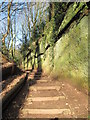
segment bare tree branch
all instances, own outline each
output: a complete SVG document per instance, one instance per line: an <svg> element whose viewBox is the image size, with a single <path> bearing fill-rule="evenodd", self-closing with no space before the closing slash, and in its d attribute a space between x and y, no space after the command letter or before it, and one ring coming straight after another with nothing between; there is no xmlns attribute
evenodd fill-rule
<svg viewBox="0 0 90 120"><path fill-rule="evenodd" d="M5 39L7 36L10 30L10 11L12 3L13 0L10 1L12 2L8 3L8 16L7 20L8 22L8 26L6 34L5 33L2 39L2 41L5 45Z"/></svg>

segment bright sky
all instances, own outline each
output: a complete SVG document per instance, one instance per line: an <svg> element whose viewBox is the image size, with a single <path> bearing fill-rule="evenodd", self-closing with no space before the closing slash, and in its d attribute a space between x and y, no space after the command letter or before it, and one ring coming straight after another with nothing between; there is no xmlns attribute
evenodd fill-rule
<svg viewBox="0 0 90 120"><path fill-rule="evenodd" d="M26 25L25 24L25 14L23 12L25 11L21 11L21 13L17 14L17 12L15 18L16 16L16 35L17 33L16 42L17 40L16 45L17 46L21 43L19 39L22 39L22 24ZM5 34L7 29L7 12L5 15L5 12L0 12L0 21L1 19L0 24L0 33L1 33ZM2 18L3 18L6 17L6 19L2 20ZM34 14L34 9L33 12ZM13 18L12 16L11 19ZM6 40L7 42L7 37ZM17 0L13 0L15 1ZM32 24L31 22L30 24ZM0 2L1 2L1 1L0 0ZM6 2L6 4L7 4L7 3ZM1 9L0 8L0 10L1 10ZM24 25L24 27L25 27L25 26ZM6 30L5 31L5 29L6 29Z"/></svg>

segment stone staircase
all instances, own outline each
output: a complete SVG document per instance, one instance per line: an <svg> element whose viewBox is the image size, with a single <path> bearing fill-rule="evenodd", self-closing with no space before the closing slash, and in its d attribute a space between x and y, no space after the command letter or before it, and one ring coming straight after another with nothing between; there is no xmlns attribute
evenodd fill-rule
<svg viewBox="0 0 90 120"><path fill-rule="evenodd" d="M29 83L29 93L25 99L24 104L23 102L23 106L19 113L19 118L54 118L67 117L71 117L72 114L70 109L69 105L66 104L67 99L66 98L62 92L60 91L62 86L61 84L62 84L61 82L57 81L56 82L49 79L48 78L47 76L43 76L43 74L40 80L38 80L38 76L41 76L39 75L40 74L36 75L35 79L36 83L31 86L30 85ZM31 75L33 74L29 75L29 77L33 76ZM33 78L32 82L34 80Z"/></svg>

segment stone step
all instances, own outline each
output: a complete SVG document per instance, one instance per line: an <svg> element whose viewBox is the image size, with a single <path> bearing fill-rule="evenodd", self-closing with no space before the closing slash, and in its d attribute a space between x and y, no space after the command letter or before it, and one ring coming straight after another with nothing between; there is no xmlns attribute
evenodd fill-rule
<svg viewBox="0 0 90 120"><path fill-rule="evenodd" d="M31 81L36 81L38 83L47 83L52 81L50 80L48 80L44 79L46 80L42 79L38 80L33 80L31 79ZM28 76L28 79L30 79L31 77L32 76Z"/></svg>
<svg viewBox="0 0 90 120"><path fill-rule="evenodd" d="M56 101L60 99L65 99L65 96L57 96L53 97L33 97L29 98L31 97L27 98L28 103L30 101Z"/></svg>
<svg viewBox="0 0 90 120"><path fill-rule="evenodd" d="M37 83L46 83L52 81L50 80L37 80Z"/></svg>
<svg viewBox="0 0 90 120"><path fill-rule="evenodd" d="M58 96L62 96L64 94L61 92L56 91L58 90L43 90L45 91L41 90L39 91L30 91L30 94L29 92L28 97L46 97L53 96L51 97Z"/></svg>
<svg viewBox="0 0 90 120"><path fill-rule="evenodd" d="M58 99L60 100L56 99L58 100L50 100L50 98L47 102L46 100L44 101L34 101L30 99L27 99L23 104L22 108L24 109L28 108L29 109L55 109L53 108L60 109L64 109L65 107L65 109L69 108L69 105L66 99L62 98Z"/></svg>
<svg viewBox="0 0 90 120"><path fill-rule="evenodd" d="M56 90L58 91L62 88L59 86L31 86L30 89L32 91L45 90Z"/></svg>
<svg viewBox="0 0 90 120"><path fill-rule="evenodd" d="M42 75L34 75L36 76L32 75L28 75L28 79L36 80L40 79Z"/></svg>
<svg viewBox="0 0 90 120"><path fill-rule="evenodd" d="M70 109L22 109L20 113L24 115L28 115L27 116L32 114L37 115L35 114L39 114L42 115L40 114L44 115L48 115L46 114L52 115L57 114L70 115L71 113Z"/></svg>
<svg viewBox="0 0 90 120"><path fill-rule="evenodd" d="M57 82L55 82L51 80L48 80L46 81L46 80L45 81L42 78L41 80L34 80L34 81L36 81L37 84L35 84L33 86L41 86L41 87L44 87L44 86L59 86L59 87L62 87L62 83L57 81ZM32 81L33 81L33 80Z"/></svg>

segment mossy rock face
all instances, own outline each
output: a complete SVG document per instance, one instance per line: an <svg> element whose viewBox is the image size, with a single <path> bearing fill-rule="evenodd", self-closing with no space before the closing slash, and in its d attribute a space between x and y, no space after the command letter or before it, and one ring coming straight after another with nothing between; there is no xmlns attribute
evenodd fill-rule
<svg viewBox="0 0 90 120"><path fill-rule="evenodd" d="M81 87L87 87L88 77L88 16L84 16L77 24L77 21L74 22L70 27L68 31L64 34L63 35L58 41L54 47L54 50L52 51L50 47L45 53L47 58L43 59L43 69L47 71L48 73L52 71L53 75L59 76L59 78L62 77L68 78L72 79L73 83L75 80L75 84L81 85ZM49 39L52 37L49 37L53 34L49 32L49 35L47 32L47 35L46 39L50 40ZM54 61L54 63L53 70L51 66L51 65ZM52 53L50 52L54 52ZM54 54L54 58L53 56Z"/></svg>
<svg viewBox="0 0 90 120"><path fill-rule="evenodd" d="M77 26L75 24L74 27L70 29L68 33L67 33L63 36L62 37L58 43L56 44L55 51L56 55L55 53L55 70L53 71L58 71L56 70L62 71L63 68L63 73L66 73L67 72L68 77L76 78L77 77L78 79L82 79L82 78L86 81L81 81L83 82L87 82L88 78L88 38L87 40L88 32L88 17L84 17Z"/></svg>

